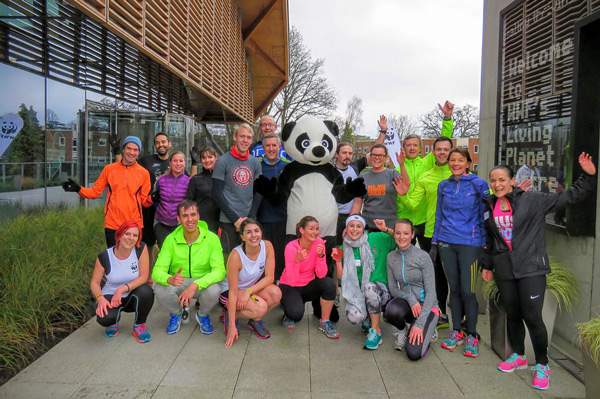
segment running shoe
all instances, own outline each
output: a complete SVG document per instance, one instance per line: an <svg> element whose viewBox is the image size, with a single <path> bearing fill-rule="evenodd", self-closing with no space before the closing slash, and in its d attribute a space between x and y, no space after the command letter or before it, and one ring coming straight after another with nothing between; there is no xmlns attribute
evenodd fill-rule
<svg viewBox="0 0 600 399"><path fill-rule="evenodd" d="M247 322L249 327L255 334L259 339L267 339L271 337L271 335L269 331L266 327L263 320L255 320L251 319Z"/></svg>
<svg viewBox="0 0 600 399"><path fill-rule="evenodd" d="M189 307L185 306L182 311L181 315L182 323L185 324L189 323Z"/></svg>
<svg viewBox="0 0 600 399"><path fill-rule="evenodd" d="M119 326L117 323L110 326L106 327L105 331L105 335L110 338L111 338L118 335L119 333Z"/></svg>
<svg viewBox="0 0 600 399"><path fill-rule="evenodd" d="M435 343L437 342L439 337L438 335L438 331L437 327L436 327L433 332L431 339L431 343Z"/></svg>
<svg viewBox="0 0 600 399"><path fill-rule="evenodd" d="M151 341L151 335L147 329L146 327L146 323L141 323L139 324L134 324L133 327L132 335L137 342L142 344Z"/></svg>
<svg viewBox="0 0 600 399"><path fill-rule="evenodd" d="M513 353L505 360L499 363L498 362L497 370L502 372L509 373L513 372L515 370L526 369L528 364L526 356L522 356L517 354L518 353Z"/></svg>
<svg viewBox="0 0 600 399"><path fill-rule="evenodd" d="M442 315L439 316L437 324L437 328L440 329L445 329L449 328L449 320L447 315L442 314Z"/></svg>
<svg viewBox="0 0 600 399"><path fill-rule="evenodd" d="M378 349L381 344L383 343L382 339L382 335L377 333L377 332L374 328L370 328L367 336L364 343L364 348L368 350L374 350Z"/></svg>
<svg viewBox="0 0 600 399"><path fill-rule="evenodd" d="M452 330L449 334L447 338L443 340L441 344L441 348L446 350L453 351L455 350L456 346L463 345L464 343L464 334L462 331Z"/></svg>
<svg viewBox="0 0 600 399"><path fill-rule="evenodd" d="M289 330L293 330L295 327L295 322L284 315L282 321L282 325L285 327Z"/></svg>
<svg viewBox="0 0 600 399"><path fill-rule="evenodd" d="M321 321L319 327L319 331L323 332L326 336L327 337L331 339L337 339L340 337L335 325L332 321L328 320L324 320L326 321Z"/></svg>
<svg viewBox="0 0 600 399"><path fill-rule="evenodd" d="M169 322L166 328L166 331L168 335L172 335L177 333L180 330L181 326L181 317L179 314L171 313L170 316Z"/></svg>
<svg viewBox="0 0 600 399"><path fill-rule="evenodd" d="M364 334L368 334L371 328L371 325L369 317L361 322L361 332Z"/></svg>
<svg viewBox="0 0 600 399"><path fill-rule="evenodd" d="M539 390L547 390L550 385L550 377L551 371L549 365L543 365L538 363L532 368L533 372L532 387Z"/></svg>
<svg viewBox="0 0 600 399"><path fill-rule="evenodd" d="M195 316L195 317L200 329L200 332L204 335L210 335L214 333L214 328L208 315L201 315L197 312L196 311Z"/></svg>
<svg viewBox="0 0 600 399"><path fill-rule="evenodd" d="M406 326L404 329L400 330L396 333L396 340L395 338L394 348L399 351L403 351L405 349L407 338L407 333L408 329Z"/></svg>
<svg viewBox="0 0 600 399"><path fill-rule="evenodd" d="M463 354L465 357L476 358L479 356L479 346L478 339L476 336L468 335L466 340L466 344L464 349Z"/></svg>

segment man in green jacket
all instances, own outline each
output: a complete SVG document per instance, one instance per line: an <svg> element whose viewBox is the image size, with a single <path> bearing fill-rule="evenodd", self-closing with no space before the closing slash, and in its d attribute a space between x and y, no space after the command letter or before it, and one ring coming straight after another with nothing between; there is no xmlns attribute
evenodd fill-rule
<svg viewBox="0 0 600 399"><path fill-rule="evenodd" d="M405 158L404 163L410 182L408 194L414 192L417 182L423 174L434 167L436 163L436 159L432 151L424 156L420 156L421 150L421 137L415 134L411 134L404 138L402 145ZM424 234L427 217L427 208L425 202L421 202L415 206L411 206L406 203L406 197L397 195L397 219L409 219L414 224L415 236L412 243L415 244L417 238L422 249L426 240ZM452 119L454 104L446 100L443 106L438 105L443 115L442 127L440 136L445 137L452 138L454 126L454 122ZM400 173L400 165L396 170Z"/></svg>
<svg viewBox="0 0 600 399"><path fill-rule="evenodd" d="M431 252L431 240L434 231L436 216L438 186L440 182L450 177L451 173L448 163L449 153L453 146L451 139L442 135L436 139L433 144L433 153L435 161L431 168L423 173L413 181L411 178L410 185L415 187L411 193L404 184L398 193L402 198L402 202L409 210L416 210L420 206L425 207L425 227L423 241L419 240L419 245L425 252ZM448 283L440 261L435 254L431 256L434 264L436 281L436 288L439 306L442 313L438 321L438 325L445 325L448 321L446 314L446 304L448 293ZM398 156L403 179L407 179L408 173L403 161L402 156Z"/></svg>
<svg viewBox="0 0 600 399"><path fill-rule="evenodd" d="M195 315L202 334L210 336L214 331L209 315L210 310L218 303L218 298L221 290L218 283L224 280L226 273L221 243L217 235L208 230L206 222L200 221L197 205L194 201L185 200L177 208L177 217L180 225L166 238L160 251L152 272L152 277L155 283L154 289L157 299L170 313L170 318L166 330L168 334L174 334L178 332L181 326L183 309L187 308L194 297L198 300L199 308Z"/></svg>

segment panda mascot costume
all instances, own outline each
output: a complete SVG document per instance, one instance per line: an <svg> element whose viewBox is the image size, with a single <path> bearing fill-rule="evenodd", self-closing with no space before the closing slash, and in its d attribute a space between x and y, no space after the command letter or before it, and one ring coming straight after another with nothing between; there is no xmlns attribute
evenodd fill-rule
<svg viewBox="0 0 600 399"><path fill-rule="evenodd" d="M309 215L315 217L319 222L321 237L325 240L327 261L330 275L333 271L333 262L331 258L331 250L335 246L338 211L337 203L344 203L366 194L364 182L361 177L345 183L342 176L331 162L336 152L339 133L338 125L331 121L324 121L312 116L304 116L295 122L289 122L283 127L281 135L285 151L293 160L290 164L286 165L278 179L269 181L261 176L262 181L258 190L268 197L274 197L287 203L286 238L288 242L296 237L296 226L302 217ZM315 315L320 316L320 306L317 300L313 305ZM339 318L335 309L331 320Z"/></svg>

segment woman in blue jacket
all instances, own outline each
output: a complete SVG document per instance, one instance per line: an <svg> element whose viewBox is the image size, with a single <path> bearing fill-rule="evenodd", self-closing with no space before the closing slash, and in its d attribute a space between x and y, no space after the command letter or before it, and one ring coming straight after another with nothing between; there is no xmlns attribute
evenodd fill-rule
<svg viewBox="0 0 600 399"><path fill-rule="evenodd" d="M489 189L486 181L473 174L469 174L471 158L467 148L454 148L449 155L449 165L452 175L439 184L435 225L432 244L436 244L450 288L452 328L447 338L442 341L441 348L452 351L459 345L465 344L465 337L461 329L461 321L465 316L467 334L465 347L463 352L464 356L475 358L479 356L477 326L478 308L474 287L477 271L477 260L486 237L483 220L484 199L489 196Z"/></svg>

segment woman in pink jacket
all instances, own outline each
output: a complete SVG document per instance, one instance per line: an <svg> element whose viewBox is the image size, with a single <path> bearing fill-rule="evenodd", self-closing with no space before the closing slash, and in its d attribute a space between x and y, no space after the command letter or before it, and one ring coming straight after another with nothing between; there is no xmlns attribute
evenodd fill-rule
<svg viewBox="0 0 600 399"><path fill-rule="evenodd" d="M289 242L285 249L285 266L280 281L280 288L282 292L282 303L284 311L283 325L292 330L296 322L300 321L304 314L305 302L319 300L321 307L321 317L319 329L329 338L335 339L340 338L334 323L330 321L330 317L336 294L335 283L330 277L326 277L328 269L326 262L325 242L319 235L319 222L313 216L305 216L297 223L296 230L298 238Z"/></svg>

